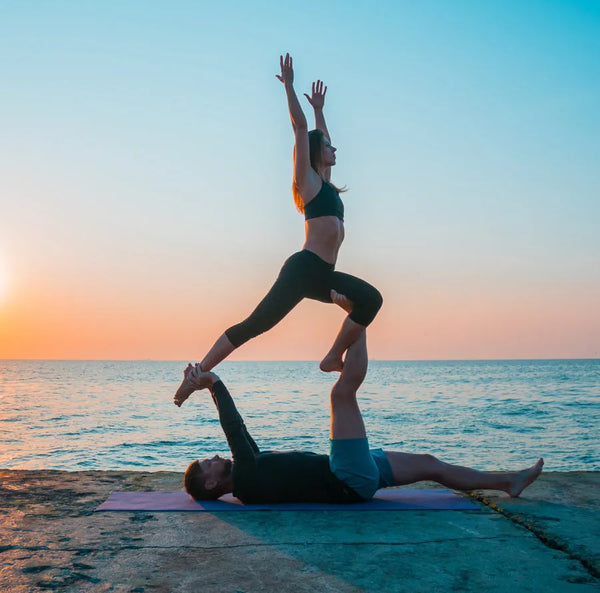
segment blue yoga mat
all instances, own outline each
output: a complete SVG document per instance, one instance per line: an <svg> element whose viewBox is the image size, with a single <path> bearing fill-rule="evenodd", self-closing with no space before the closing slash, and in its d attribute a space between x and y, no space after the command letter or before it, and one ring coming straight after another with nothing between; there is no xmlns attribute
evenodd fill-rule
<svg viewBox="0 0 600 593"><path fill-rule="evenodd" d="M94 511L141 511L164 512L168 511L187 512L246 511L268 510L283 511L375 511L398 510L480 510L479 506L467 498L450 490L442 489L379 489L371 501L353 504L300 503L244 504L230 494L226 495L215 501L196 502L184 491L170 492L114 492Z"/></svg>

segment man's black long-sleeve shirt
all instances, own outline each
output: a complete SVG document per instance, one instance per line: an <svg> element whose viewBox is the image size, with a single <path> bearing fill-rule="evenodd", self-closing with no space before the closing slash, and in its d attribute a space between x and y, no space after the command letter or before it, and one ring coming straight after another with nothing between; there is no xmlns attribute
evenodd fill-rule
<svg viewBox="0 0 600 593"><path fill-rule="evenodd" d="M358 494L335 476L329 468L329 456L300 451L283 452L261 451L248 432L231 396L222 381L216 381L212 388L213 399L218 410L220 422L227 439L233 457L232 476L234 489L232 493L244 503L308 502L351 503L363 500Z"/></svg>

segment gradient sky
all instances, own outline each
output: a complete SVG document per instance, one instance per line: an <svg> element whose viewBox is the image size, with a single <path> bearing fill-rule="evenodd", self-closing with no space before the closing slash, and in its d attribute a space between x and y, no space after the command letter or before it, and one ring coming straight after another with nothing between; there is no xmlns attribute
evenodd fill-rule
<svg viewBox="0 0 600 593"><path fill-rule="evenodd" d="M292 137L282 85L275 78L282 51L294 56L297 93L309 91L311 81L321 77L328 86L326 116L339 159L331 178L350 189L345 195L347 235L337 268L367 279L384 293L384 306L369 332L370 357L392 359L450 359L600 357L600 3L577 1L370 2L228 3L7 0L0 2L0 60L2 127L0 138L0 358L199 359L223 329L247 315L270 286L286 257L303 245L303 218L295 210L290 192ZM272 331L243 346L232 359L319 359L327 350L344 316L340 310L306 300Z"/></svg>

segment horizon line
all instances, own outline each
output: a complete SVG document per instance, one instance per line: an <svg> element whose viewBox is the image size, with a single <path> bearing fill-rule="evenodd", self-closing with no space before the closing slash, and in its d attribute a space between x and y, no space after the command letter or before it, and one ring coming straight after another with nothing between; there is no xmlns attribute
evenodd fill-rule
<svg viewBox="0 0 600 593"><path fill-rule="evenodd" d="M600 361L599 357L548 357L546 358L474 358L470 359L466 358L430 359L398 359L376 358L369 358L369 362L474 362L529 361ZM0 358L0 362L8 361L15 362L23 362L27 361L36 362L159 362L163 363L168 362L188 362L184 359L169 359L135 358L130 359L122 358L115 359L107 358ZM313 362L318 364L320 360L298 359L257 359L255 360L224 360L218 364L226 362L235 363L291 362Z"/></svg>

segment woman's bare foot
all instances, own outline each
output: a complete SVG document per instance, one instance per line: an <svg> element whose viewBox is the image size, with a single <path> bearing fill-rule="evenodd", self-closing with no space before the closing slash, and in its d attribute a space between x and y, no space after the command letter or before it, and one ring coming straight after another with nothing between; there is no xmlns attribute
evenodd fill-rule
<svg viewBox="0 0 600 593"><path fill-rule="evenodd" d="M184 378L182 382L176 392L174 396L174 403L179 407L183 404L188 397L197 389L190 380L189 375L194 368L190 362L184 371Z"/></svg>
<svg viewBox="0 0 600 593"><path fill-rule="evenodd" d="M343 361L341 357L338 357L330 353L321 361L319 367L321 371L328 372L339 371L340 373L343 369Z"/></svg>
<svg viewBox="0 0 600 593"><path fill-rule="evenodd" d="M353 302L344 295L335 291L335 290L331 289L330 294L333 303L339 306L343 309L349 314L353 311Z"/></svg>
<svg viewBox="0 0 600 593"><path fill-rule="evenodd" d="M534 465L529 468L513 474L510 480L511 483L509 487L506 491L511 497L518 497L525 488L535 481L542 471L544 463L543 458L540 458Z"/></svg>

